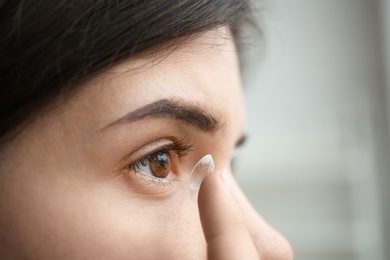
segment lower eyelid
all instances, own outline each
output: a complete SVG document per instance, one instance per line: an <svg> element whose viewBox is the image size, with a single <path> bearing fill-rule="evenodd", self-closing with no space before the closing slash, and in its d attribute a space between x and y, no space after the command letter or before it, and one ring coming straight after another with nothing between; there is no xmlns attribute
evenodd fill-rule
<svg viewBox="0 0 390 260"><path fill-rule="evenodd" d="M172 185L173 182L177 181L177 179L173 179L161 178L151 176L138 172L133 173L139 178L144 178L146 182L147 181L157 185ZM171 174L172 173L168 174L171 175Z"/></svg>
<svg viewBox="0 0 390 260"><path fill-rule="evenodd" d="M175 178L167 180L168 179L160 179L146 175L129 169L124 171L122 175L123 175L128 186L130 190L137 194L146 196L145 199L150 198L154 198L158 199L165 198L170 195L172 195L178 186L180 181Z"/></svg>

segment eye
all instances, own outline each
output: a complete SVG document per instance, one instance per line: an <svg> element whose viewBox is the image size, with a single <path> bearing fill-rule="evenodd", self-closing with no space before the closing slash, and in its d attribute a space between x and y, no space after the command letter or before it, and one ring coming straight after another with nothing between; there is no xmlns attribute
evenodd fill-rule
<svg viewBox="0 0 390 260"><path fill-rule="evenodd" d="M246 134L243 134L237 142L235 146L235 147L231 161L230 166L234 173L237 167L237 163L238 164L241 152L241 148L246 144L248 138Z"/></svg>
<svg viewBox="0 0 390 260"><path fill-rule="evenodd" d="M166 178L169 174L171 171L171 157L168 151L160 151L144 157L144 158L129 165L129 167L138 172L148 175L152 177L161 178Z"/></svg>
<svg viewBox="0 0 390 260"><path fill-rule="evenodd" d="M157 140L157 141L146 145L137 150L135 153L131 154L131 157L140 159L131 160L130 158L125 158L124 161L126 170L122 173L136 181L141 181L140 184L146 181L148 184L159 185L171 188L173 183L180 179L176 178L180 175L177 168L182 159L193 149L193 144L190 144L186 139L176 140L172 137ZM145 187L151 188L150 185L140 185L136 188ZM153 190L154 194L155 190Z"/></svg>

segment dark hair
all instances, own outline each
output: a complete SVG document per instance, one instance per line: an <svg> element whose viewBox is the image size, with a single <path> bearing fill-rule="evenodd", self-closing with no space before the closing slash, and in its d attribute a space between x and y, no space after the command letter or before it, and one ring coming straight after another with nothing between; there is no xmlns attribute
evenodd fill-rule
<svg viewBox="0 0 390 260"><path fill-rule="evenodd" d="M1 144L8 134L52 99L64 93L69 93L81 81L119 62L145 50L170 42L225 25L230 25L234 31L236 24L248 17L248 2L243 0L88 0L0 0L0 140Z"/></svg>

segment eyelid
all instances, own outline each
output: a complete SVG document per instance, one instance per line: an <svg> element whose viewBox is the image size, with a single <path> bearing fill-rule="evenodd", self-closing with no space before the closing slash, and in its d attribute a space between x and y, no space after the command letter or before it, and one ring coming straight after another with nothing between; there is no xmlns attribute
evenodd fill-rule
<svg viewBox="0 0 390 260"><path fill-rule="evenodd" d="M119 162L119 167L116 167L122 169L124 168L124 166L128 165L132 162L134 162L140 160L145 157L145 156L150 155L160 150L173 150L172 147L168 147L171 146L175 146L175 144L182 146L183 146L183 150L187 149L187 145L189 147L192 145L188 145L185 140L179 140L176 138L170 137L166 137L142 146L142 147L135 149L135 151L131 153L124 158Z"/></svg>
<svg viewBox="0 0 390 260"><path fill-rule="evenodd" d="M135 161L139 160L160 150L168 145L172 144L175 142L174 141L167 139L163 138L165 139L160 139L156 141L143 146L135 151L135 152L132 153L126 158L133 159L129 161Z"/></svg>
<svg viewBox="0 0 390 260"><path fill-rule="evenodd" d="M172 160L176 160L181 158L187 154L188 152L192 151L193 144L188 143L185 139L178 140L177 138L164 138L143 146L121 160L119 169L121 169L121 171L128 172L129 168L134 170L132 171L137 173L134 166L139 163L143 160L148 160L148 157L153 156L153 154L160 152L166 152L170 154Z"/></svg>

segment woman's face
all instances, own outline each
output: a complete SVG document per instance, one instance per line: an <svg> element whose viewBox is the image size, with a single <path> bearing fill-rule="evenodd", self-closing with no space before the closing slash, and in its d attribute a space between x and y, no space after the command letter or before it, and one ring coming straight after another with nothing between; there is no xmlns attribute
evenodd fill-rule
<svg viewBox="0 0 390 260"><path fill-rule="evenodd" d="M136 59L125 62L85 82L78 92L65 102L58 102L48 107L7 147L2 156L0 184L0 254L5 256L26 257L38 259L203 259L206 255L206 248L196 202L192 196L188 187L189 174L198 160L206 154L212 154L217 169L229 169L233 151L243 136L245 117L237 57L234 45L227 30L221 29L206 33L160 59L152 59L141 56ZM264 231L265 238L270 231L274 241L276 236L270 228Z"/></svg>

